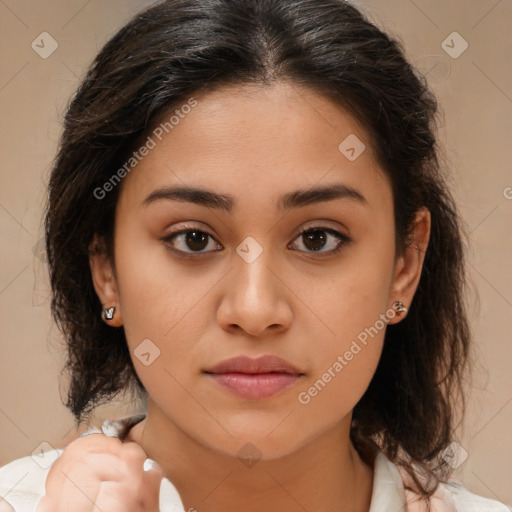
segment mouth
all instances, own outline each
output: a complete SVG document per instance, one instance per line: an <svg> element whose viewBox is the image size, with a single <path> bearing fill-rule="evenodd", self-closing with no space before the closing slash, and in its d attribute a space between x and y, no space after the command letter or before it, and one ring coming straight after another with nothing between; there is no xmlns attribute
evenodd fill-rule
<svg viewBox="0 0 512 512"><path fill-rule="evenodd" d="M272 397L293 386L301 378L306 375L295 366L276 356L265 355L255 359L244 356L240 356L223 361L212 368L203 372L226 390L243 398L251 400L258 400Z"/></svg>

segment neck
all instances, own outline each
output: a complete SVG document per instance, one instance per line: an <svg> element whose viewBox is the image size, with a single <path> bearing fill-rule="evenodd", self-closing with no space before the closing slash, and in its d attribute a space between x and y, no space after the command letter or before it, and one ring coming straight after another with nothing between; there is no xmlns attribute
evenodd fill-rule
<svg viewBox="0 0 512 512"><path fill-rule="evenodd" d="M369 512L373 482L373 469L365 464L352 444L349 437L350 418L287 456L272 460L240 459L200 444L185 433L150 402L147 418L131 429L126 439L138 442L145 450L148 456L158 462L164 471L164 476L173 483L181 497L185 511L214 512L245 512L274 511L301 512L308 511Z"/></svg>

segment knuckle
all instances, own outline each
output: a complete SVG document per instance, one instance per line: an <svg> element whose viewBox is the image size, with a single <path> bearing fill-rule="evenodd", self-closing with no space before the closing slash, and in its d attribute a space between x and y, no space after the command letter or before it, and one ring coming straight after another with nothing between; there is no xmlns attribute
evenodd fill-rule
<svg viewBox="0 0 512 512"><path fill-rule="evenodd" d="M66 449L73 453L78 453L82 454L84 451L88 451L92 452L97 451L109 451L107 450L117 451L119 447L122 443L118 438L106 436L105 434L99 433L95 433L77 439L70 443Z"/></svg>
<svg viewBox="0 0 512 512"><path fill-rule="evenodd" d="M134 442L127 442L122 445L121 449L122 453L131 456L139 458L144 458L146 460L147 456L144 450L138 443Z"/></svg>

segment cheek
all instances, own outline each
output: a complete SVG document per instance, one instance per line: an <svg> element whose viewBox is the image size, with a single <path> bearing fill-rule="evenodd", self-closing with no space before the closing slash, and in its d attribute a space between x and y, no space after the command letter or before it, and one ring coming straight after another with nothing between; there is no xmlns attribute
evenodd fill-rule
<svg viewBox="0 0 512 512"><path fill-rule="evenodd" d="M344 350L347 344L373 326L390 307L389 296L393 273L393 247L385 242L385 237L369 237L357 247L347 251L340 259L340 263L333 267L329 275L321 278L310 276L295 278L297 295L303 298L304 305L310 312L300 316L309 318L310 330L316 323L316 336L311 339L324 348L329 347L328 353ZM379 321L378 327L382 328Z"/></svg>
<svg viewBox="0 0 512 512"><path fill-rule="evenodd" d="M123 324L128 344L133 358L134 351L145 340L150 340L160 350L162 349L163 335L172 328L173 321L173 307L177 308L182 302L180 298L180 283L176 283L173 289L169 289L168 271L163 264L161 250L156 250L147 241L137 237L137 232L120 229L116 235L116 257L115 266L119 300ZM138 361L134 360L136 366Z"/></svg>
<svg viewBox="0 0 512 512"><path fill-rule="evenodd" d="M380 360L387 323L389 319L386 315L386 308L381 306L383 301L367 291L361 293L360 289L358 294L351 294L345 303L337 301L338 306L324 310L332 331L316 339L308 349L315 359L313 371L298 390L296 400L299 412L310 425L334 425L354 408L369 386Z"/></svg>
<svg viewBox="0 0 512 512"><path fill-rule="evenodd" d="M171 262L171 257L159 241L137 240L129 233L123 233L120 229L116 247L116 271L120 304L124 330L136 372L148 391L157 395L165 389L166 398L175 397L182 399L180 387L176 383L191 378L191 372L199 372L198 361L204 360L200 345L193 340L201 339L214 314L205 295L219 280L218 272L192 272L184 266ZM174 393L168 392L175 387Z"/></svg>
<svg viewBox="0 0 512 512"><path fill-rule="evenodd" d="M139 234L135 228L132 233L120 230L116 242L116 269L119 297L124 325L130 332L145 336L153 335L161 338L171 334L180 318L185 317L193 308L202 294L201 290L207 287L209 278L194 274L192 279L189 270L172 263L171 256L160 241L150 237L145 233Z"/></svg>
<svg viewBox="0 0 512 512"><path fill-rule="evenodd" d="M344 263L333 275L330 283L309 287L307 305L318 317L311 322L308 351L314 355L314 372L301 388L297 400L314 418L315 414L330 415L333 422L340 413L346 414L354 407L366 390L376 370L382 350L384 337L388 323L394 316L389 303L389 292L391 283L394 254L391 245L375 237L371 243L372 247L361 248L345 258ZM311 327L316 325L316 335ZM301 293L306 294L306 286Z"/></svg>

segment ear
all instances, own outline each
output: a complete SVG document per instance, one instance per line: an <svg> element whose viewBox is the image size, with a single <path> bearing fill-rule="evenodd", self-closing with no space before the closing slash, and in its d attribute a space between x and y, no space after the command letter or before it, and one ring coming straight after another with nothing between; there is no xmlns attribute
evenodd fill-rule
<svg viewBox="0 0 512 512"><path fill-rule="evenodd" d="M399 257L395 267L395 273L391 288L390 298L392 301L390 305L397 301L402 302L407 309L412 302L420 280L425 256L430 236L431 222L431 217L430 212L427 208L423 207L417 211L413 224L413 230L410 236L410 241L407 246L403 255ZM388 322L391 324L397 323L406 316L398 313Z"/></svg>
<svg viewBox="0 0 512 512"><path fill-rule="evenodd" d="M106 248L103 240L96 235L89 247L89 261L94 288L104 309L114 306L115 307L113 319L109 320L104 319L102 311L102 318L109 326L118 327L122 325L122 319L120 305L118 295L118 290L113 266L107 254Z"/></svg>

